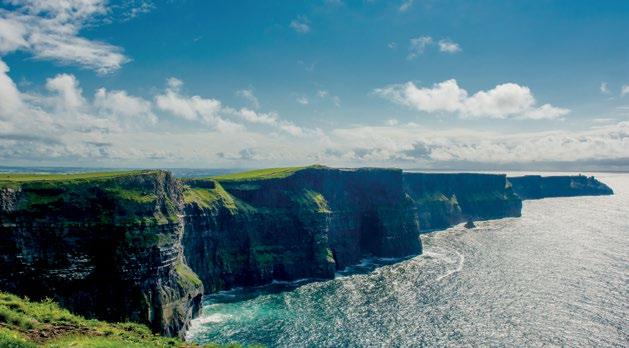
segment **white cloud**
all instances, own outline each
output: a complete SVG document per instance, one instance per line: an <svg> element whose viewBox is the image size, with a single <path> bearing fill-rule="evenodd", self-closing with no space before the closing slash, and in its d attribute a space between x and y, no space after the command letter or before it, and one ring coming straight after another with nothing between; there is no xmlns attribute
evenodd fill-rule
<svg viewBox="0 0 629 348"><path fill-rule="evenodd" d="M608 87L608 83L606 82L601 82L599 89L600 89L601 93L608 94L610 94L611 93Z"/></svg>
<svg viewBox="0 0 629 348"><path fill-rule="evenodd" d="M569 113L568 109L554 107L549 104L545 104L540 107L535 106L536 102L529 88L513 83L500 84L490 90L477 92L470 96L467 91L459 87L456 80L452 79L435 84L431 87L417 87L414 83L410 82L388 86L374 91L377 95L394 102L421 111L432 113L444 112L449 113L455 113L463 117L477 117L504 118L512 116L520 118L537 119L555 119L563 117Z"/></svg>
<svg viewBox="0 0 629 348"><path fill-rule="evenodd" d="M446 39L443 39L438 42L439 48L440 51L446 53L457 53L461 51L463 51L462 50L459 45L459 44Z"/></svg>
<svg viewBox="0 0 629 348"><path fill-rule="evenodd" d="M629 85L623 85L621 88L621 97L629 94Z"/></svg>
<svg viewBox="0 0 629 348"><path fill-rule="evenodd" d="M279 153L286 146L297 149L307 137L309 144L326 138L321 130L304 128L289 121L280 119L276 112L261 112L245 108L237 110L223 105L220 101L195 95L187 97L182 91L183 83L177 78L168 79L166 89L154 96L153 101L134 96L123 90L97 89L92 99L84 97L78 80L73 75L60 74L48 79L42 94L21 92L8 74L9 67L0 59L0 158L3 163L26 161L41 164L82 163L119 166L123 161L127 165L138 165L139 161L153 161L195 164L217 160L216 153L237 147L262 149L256 158L280 160L284 158L296 159L301 150L290 153ZM190 123L173 122L166 118L159 119L153 110L158 111L160 116L167 114L191 120ZM249 129L229 118L236 118L251 125L254 129ZM256 127L272 127L275 131L264 130L256 131ZM202 123L209 127L198 127Z"/></svg>
<svg viewBox="0 0 629 348"><path fill-rule="evenodd" d="M292 135L302 135L305 130L285 120L281 120L276 112L260 112L246 108L242 108L238 110L224 105L217 99L206 98L196 95L189 97L181 94L181 89L184 83L176 78L169 78L167 81L167 87L164 93L160 94L155 97L155 103L158 109L176 116L190 121L201 122L220 132L241 132L245 130L245 126L230 119L236 117L251 124L265 125L273 127ZM249 95L247 92L243 95ZM251 92L250 96L254 96Z"/></svg>
<svg viewBox="0 0 629 348"><path fill-rule="evenodd" d="M1 59L0 62L0 119L15 114L22 106L22 98L13 80L8 76L9 68Z"/></svg>
<svg viewBox="0 0 629 348"><path fill-rule="evenodd" d="M396 49L398 45L396 42L389 42L391 43L387 44L387 47L391 49Z"/></svg>
<svg viewBox="0 0 629 348"><path fill-rule="evenodd" d="M420 55L423 54L427 46L431 45L433 43L433 39L429 36L421 36L414 38L410 39L409 54L406 58L410 60L414 59Z"/></svg>
<svg viewBox="0 0 629 348"><path fill-rule="evenodd" d="M625 161L625 166L629 165L629 121L581 131L558 131L510 134L454 129L440 131L411 124L381 127L362 126L335 130L330 135L334 151L329 151L330 155L340 161L377 164L388 163L406 163L410 166L461 163L512 163L598 161L607 159Z"/></svg>
<svg viewBox="0 0 629 348"><path fill-rule="evenodd" d="M121 90L113 91L108 91L104 88L101 88L96 91L94 98L94 106L104 114L111 114L126 118L144 118L149 122L154 124L157 123L157 116L152 113L152 106L150 102L139 97L131 96L125 91Z"/></svg>
<svg viewBox="0 0 629 348"><path fill-rule="evenodd" d="M311 29L310 26L310 22L307 17L303 16L298 16L296 19L292 20L289 26L297 32L302 34L309 33Z"/></svg>
<svg viewBox="0 0 629 348"><path fill-rule="evenodd" d="M46 87L48 90L57 94L59 98L57 104L58 108L66 110L76 110L84 106L85 100L83 99L82 92L76 79L73 75L65 74L60 74L52 78L47 79L46 83Z"/></svg>
<svg viewBox="0 0 629 348"><path fill-rule="evenodd" d="M128 59L122 52L121 48L103 42L87 39L79 36L79 31L92 19L107 13L106 0L53 0L49 1L31 0L10 0L11 5L16 6L13 11L0 9L0 54L5 54L18 50L29 51L35 58L53 60L66 64L77 64L97 71L101 73L108 73L119 69Z"/></svg>
<svg viewBox="0 0 629 348"><path fill-rule="evenodd" d="M26 28L20 21L10 18L6 18L0 17L0 54L14 51L28 46L25 36L26 36ZM0 12L0 16L5 13Z"/></svg>
<svg viewBox="0 0 629 348"><path fill-rule="evenodd" d="M277 113L259 113L252 110L246 108L242 108L242 109L235 113L247 121L253 123L258 123L270 125L276 125L278 121L278 117Z"/></svg>
<svg viewBox="0 0 629 348"><path fill-rule="evenodd" d="M250 102L253 107L257 109L260 108L260 104L258 98L253 94L253 90L251 89L244 89L236 92L237 95Z"/></svg>
<svg viewBox="0 0 629 348"><path fill-rule="evenodd" d="M359 125L327 130L306 128L280 117L276 112L263 112L247 108L234 109L224 105L218 100L197 95L186 95L181 80L169 79L166 88L151 99L144 99L123 90L97 89L92 98L83 96L79 82L73 75L61 74L47 80L45 89L33 88L43 94L21 92L8 74L9 68L0 60L0 159L1 163L76 164L123 166L151 165L168 166L236 166L240 164L262 166L322 163L341 166L352 165L455 167L460 163L539 163L545 161L604 161L629 165L629 122L595 121L595 127L571 131L551 131L513 134L452 128L444 130L428 128L394 119L377 121L379 126ZM564 111L547 104L538 107L528 88L513 84L506 84L470 95L451 80L423 90L413 84L409 94L394 85L388 97L394 97L414 108L432 106L432 112L451 112L471 117L476 114L513 112L512 117L548 117ZM165 114L192 120L190 122L172 122ZM330 98L331 92L321 90L315 95L319 98ZM151 121L151 116L160 116L156 122Z"/></svg>
<svg viewBox="0 0 629 348"><path fill-rule="evenodd" d="M407 56L407 60L412 60L416 58L424 53L428 47L433 45L434 41L432 37L425 35L410 39L409 49L409 53ZM462 51L462 50L459 44L448 39L440 39L437 43L440 52L444 53L453 54L457 53Z"/></svg>
<svg viewBox="0 0 629 348"><path fill-rule="evenodd" d="M184 96L180 94L180 89L182 85L182 81L175 78L169 78L167 81L167 87L164 93L156 96L155 99L156 106L160 109L174 115L190 121L195 121L199 120L206 124L216 127L220 125L225 126L220 120L219 114L222 109L222 105L220 101L213 99L203 98L197 95L190 97ZM231 129L228 127L223 127L223 129Z"/></svg>
<svg viewBox="0 0 629 348"><path fill-rule="evenodd" d="M399 8L400 13L401 12L404 12L408 10L412 7L414 0L403 0Z"/></svg>

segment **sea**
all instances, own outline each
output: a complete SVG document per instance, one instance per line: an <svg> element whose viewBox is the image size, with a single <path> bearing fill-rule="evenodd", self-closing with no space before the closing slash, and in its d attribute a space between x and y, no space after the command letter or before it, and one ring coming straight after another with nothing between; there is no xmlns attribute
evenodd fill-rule
<svg viewBox="0 0 629 348"><path fill-rule="evenodd" d="M302 280L289 283L276 282L263 287L234 289L204 297L202 314L192 324L185 338L195 342L258 344L275 347L432 347L503 346L629 347L629 174L600 173L595 176L613 188L614 196L555 198L525 201L521 217L478 222L475 229L465 229L462 225L422 235L424 251L421 255L398 259L367 258L360 264L338 272L336 279L325 281Z"/></svg>

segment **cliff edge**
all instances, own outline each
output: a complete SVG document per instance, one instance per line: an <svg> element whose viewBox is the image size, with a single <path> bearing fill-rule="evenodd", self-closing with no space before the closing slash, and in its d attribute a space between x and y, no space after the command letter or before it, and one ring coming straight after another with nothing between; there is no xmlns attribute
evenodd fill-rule
<svg viewBox="0 0 629 348"><path fill-rule="evenodd" d="M199 311L203 289L200 279L187 267L180 241L183 233L181 185L170 173L162 171L137 171L122 173L100 173L65 175L1 175L0 180L0 289L35 299L51 298L73 312L89 317L112 321L132 321L146 324L156 331L169 336L183 334L190 320Z"/></svg>

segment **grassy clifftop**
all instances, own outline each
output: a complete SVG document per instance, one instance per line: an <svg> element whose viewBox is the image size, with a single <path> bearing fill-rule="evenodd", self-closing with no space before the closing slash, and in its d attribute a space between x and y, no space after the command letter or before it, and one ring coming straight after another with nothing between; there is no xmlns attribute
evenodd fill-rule
<svg viewBox="0 0 629 348"><path fill-rule="evenodd" d="M90 348L94 347L113 348L126 347L133 348L146 347L150 348L173 347L199 347L198 345L187 343L175 338L168 338L153 334L146 326L133 323L116 323L112 324L96 320L89 320L73 314L50 301L32 302L8 293L0 292L0 347L24 348L47 347L51 348L62 347L81 347ZM207 345L206 347L215 347L215 345Z"/></svg>
<svg viewBox="0 0 629 348"><path fill-rule="evenodd" d="M135 170L131 171L66 174L34 174L28 173L0 174L0 189L5 191L3 206L13 205L10 210L36 215L50 215L50 212L60 212L55 216L81 211L92 214L108 211L115 213L107 218L117 223L164 223L176 221L176 202L172 202L169 195L164 193L164 183L168 181L170 174L159 170ZM80 214L76 216L64 216L69 222L76 219L84 220L84 215ZM20 192L15 196L14 202L9 202L11 190ZM101 221L102 216L95 216L91 221ZM96 210L94 206L103 206Z"/></svg>
<svg viewBox="0 0 629 348"><path fill-rule="evenodd" d="M0 187L13 187L28 183L47 182L51 184L63 184L80 182L97 181L136 176L141 175L153 175L160 172L157 170L134 170L130 171L96 172L64 174L66 173L54 174L22 173L0 173Z"/></svg>
<svg viewBox="0 0 629 348"><path fill-rule="evenodd" d="M307 169L323 169L328 167L320 165L313 165L309 166L293 167L272 168L256 170L234 173L212 177L214 179L221 182L236 181L252 181L274 179L280 179L288 177L299 171Z"/></svg>

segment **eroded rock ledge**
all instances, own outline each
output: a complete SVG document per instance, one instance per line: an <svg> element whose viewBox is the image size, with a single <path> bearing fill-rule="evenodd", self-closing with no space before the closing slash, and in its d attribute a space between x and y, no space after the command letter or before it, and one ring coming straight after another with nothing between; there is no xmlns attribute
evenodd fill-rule
<svg viewBox="0 0 629 348"><path fill-rule="evenodd" d="M275 280L293 280L303 278L333 278L336 270L357 262L365 256L398 257L421 253L420 232L446 228L461 222L521 216L522 199L556 196L611 194L612 190L592 177L524 177L507 179L505 175L406 173L396 169L337 169L319 166L263 170L204 179L177 180L166 171L145 171L68 175L0 175L0 289L37 299L50 297L76 313L105 320L142 322L165 335L182 335L192 317L199 313L201 294L242 286L260 285Z"/></svg>

